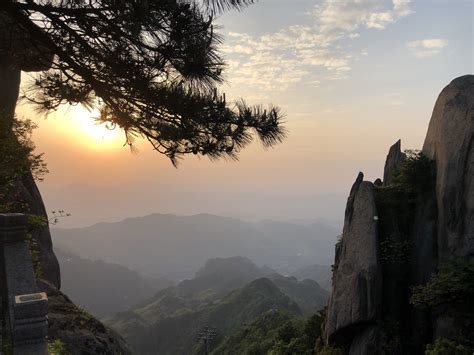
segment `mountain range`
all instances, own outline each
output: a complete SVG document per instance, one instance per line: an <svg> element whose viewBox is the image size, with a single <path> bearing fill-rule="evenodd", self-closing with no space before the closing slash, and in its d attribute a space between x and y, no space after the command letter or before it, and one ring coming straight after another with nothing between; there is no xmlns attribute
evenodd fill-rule
<svg viewBox="0 0 474 355"><path fill-rule="evenodd" d="M311 280L298 281L295 277L285 277L268 268L259 268L247 258L234 257L210 259L204 267L197 271L193 279L183 281L176 286L159 291L155 296L132 309L105 320L106 324L121 334L138 354L190 354L199 352L200 347L196 340L198 333L206 327L216 328L216 345L225 340L234 332L240 331L248 324L266 312L285 312L298 317L308 316L323 308L328 298L328 292Z"/></svg>
<svg viewBox="0 0 474 355"><path fill-rule="evenodd" d="M152 279L165 278L176 281L192 277L195 271L209 259L217 257L227 258L239 255L250 259L260 266L265 265L282 274L289 275L299 269L313 264L330 265L334 258L334 246L339 229L322 223L300 224L287 222L265 221L253 223L230 218L204 214L189 216L182 216L155 214L144 217L130 218L114 223L100 223L89 227L72 229L55 228L52 233L55 247L82 257L121 265Z"/></svg>
<svg viewBox="0 0 474 355"><path fill-rule="evenodd" d="M86 309L95 316L100 318L113 315L129 308L151 297L159 290L172 286L172 282L166 279L148 279L135 272L120 265L96 260L85 259L73 254L55 248L55 253L59 261L62 279L62 291L68 295L75 303Z"/></svg>

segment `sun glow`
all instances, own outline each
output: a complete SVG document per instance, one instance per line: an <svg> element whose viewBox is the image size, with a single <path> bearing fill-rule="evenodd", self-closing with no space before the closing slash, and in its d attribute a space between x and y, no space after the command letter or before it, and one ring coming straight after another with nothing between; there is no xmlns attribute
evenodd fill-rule
<svg viewBox="0 0 474 355"><path fill-rule="evenodd" d="M64 115L69 125L70 132L74 132L74 136L83 144L91 148L98 149L108 149L121 148L125 141L125 136L123 130L117 127L113 128L108 126L104 123L100 123L95 119L99 116L99 112L94 110L90 111L81 106L74 106L66 109Z"/></svg>

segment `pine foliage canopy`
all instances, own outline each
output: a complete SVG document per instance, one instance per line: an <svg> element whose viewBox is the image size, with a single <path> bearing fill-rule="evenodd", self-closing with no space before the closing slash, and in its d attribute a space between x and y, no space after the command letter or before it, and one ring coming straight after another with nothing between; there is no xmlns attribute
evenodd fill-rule
<svg viewBox="0 0 474 355"><path fill-rule="evenodd" d="M206 155L212 158L226 157L235 159L239 151L257 136L265 146L275 145L285 137L285 131L281 124L282 116L277 107L250 107L242 100L231 106L217 88L222 83L225 64L219 52L219 45L223 39L215 31L213 25L216 14L232 9L240 9L255 2L252 0L84 0L3 0L0 5L0 22L14 26L26 35L24 46L35 49L40 55L37 60L45 62L51 69L39 73L31 88L25 90L25 96L46 111L56 110L61 104L83 104L90 107L100 106L100 121L122 128L126 133L127 144L132 144L135 137L145 137L159 153L167 155L175 165L178 158L186 154Z"/></svg>

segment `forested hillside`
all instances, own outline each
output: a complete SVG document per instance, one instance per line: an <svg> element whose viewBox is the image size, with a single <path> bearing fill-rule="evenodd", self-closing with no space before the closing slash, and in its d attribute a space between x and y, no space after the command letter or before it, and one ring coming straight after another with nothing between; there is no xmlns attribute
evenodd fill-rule
<svg viewBox="0 0 474 355"><path fill-rule="evenodd" d="M283 312L302 319L315 313L325 306L329 293L312 280L299 281L293 277L284 277L266 268L262 270L246 258L235 257L227 259L211 259L197 272L195 278L181 282L176 286L158 292L154 297L129 311L120 313L106 320L107 324L120 333L138 354L170 354L198 352L199 348L196 338L199 332L206 327L214 327L216 334L214 346L224 341L233 333L240 331L263 314L270 312L276 313Z"/></svg>

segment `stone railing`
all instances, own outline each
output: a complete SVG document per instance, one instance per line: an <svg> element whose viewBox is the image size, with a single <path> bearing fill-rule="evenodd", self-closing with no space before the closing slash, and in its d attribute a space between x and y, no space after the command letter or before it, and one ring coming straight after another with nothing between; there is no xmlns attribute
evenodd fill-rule
<svg viewBox="0 0 474 355"><path fill-rule="evenodd" d="M3 343L10 343L14 354L30 355L47 354L47 342L46 338L48 329L47 319L48 303L47 295L43 293L38 293L34 268L27 241L27 216L22 214L0 214L0 235L2 270L3 268L1 283L2 295L5 299L3 303L7 309L2 312L5 318L3 323L8 331L3 330L2 334L8 334L9 339L3 339Z"/></svg>

